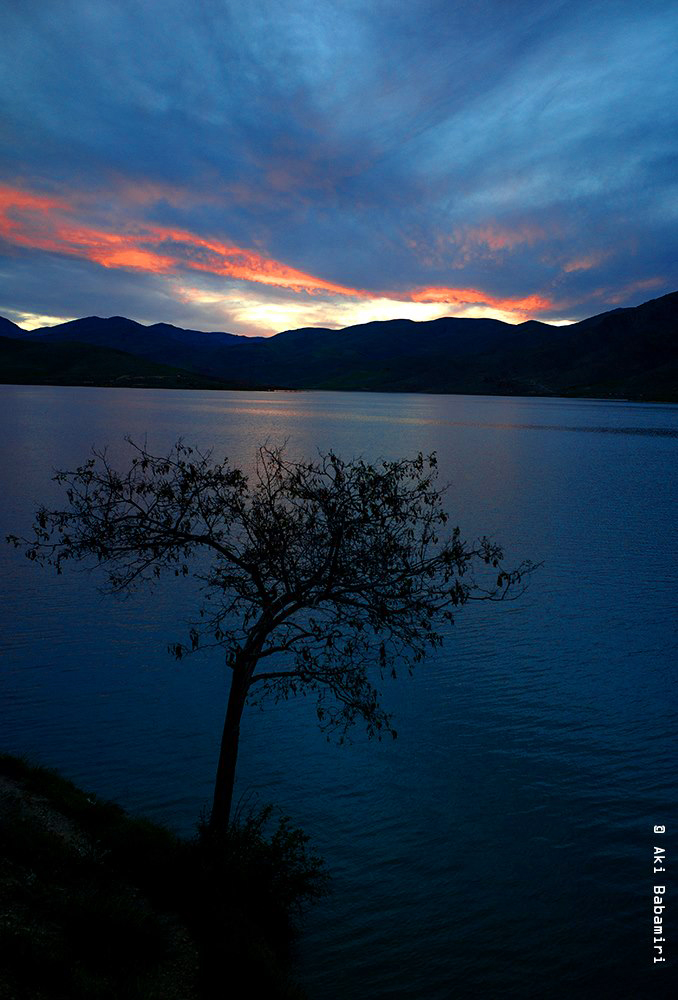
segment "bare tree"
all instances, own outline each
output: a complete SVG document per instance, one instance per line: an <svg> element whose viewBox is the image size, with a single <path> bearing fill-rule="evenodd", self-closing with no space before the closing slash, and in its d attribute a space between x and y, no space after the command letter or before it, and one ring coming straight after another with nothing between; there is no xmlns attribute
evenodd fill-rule
<svg viewBox="0 0 678 1000"><path fill-rule="evenodd" d="M532 565L528 562L509 572L501 568L501 548L484 537L472 546L462 541L458 527L449 532L434 455L370 464L360 459L347 462L331 451L309 462L288 460L284 448L262 446L251 482L239 469L179 441L166 456L157 456L128 439L132 460L124 471L113 469L105 451L96 452L77 470L57 472L55 480L66 488L67 505L62 510L38 509L31 539L7 538L33 560L55 566L58 573L70 560L84 560L104 570L109 591L127 592L170 572L199 579L203 599L187 645L174 643L169 649L178 657L208 646L224 650L231 678L210 822L215 834L226 831L230 819L241 719L245 703L269 694L280 699L299 692L315 694L320 727L338 729L341 738L355 721L363 720L369 735L395 734L390 717L380 706L379 679L411 668L442 641L441 627L453 621L455 611L471 599L500 600L515 595ZM480 567L484 585L473 573ZM202 549L210 558L197 558Z"/></svg>

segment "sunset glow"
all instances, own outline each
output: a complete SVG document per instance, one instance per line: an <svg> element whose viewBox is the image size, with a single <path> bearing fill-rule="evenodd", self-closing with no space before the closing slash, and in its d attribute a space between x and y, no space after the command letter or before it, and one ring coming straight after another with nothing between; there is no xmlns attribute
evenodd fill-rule
<svg viewBox="0 0 678 1000"><path fill-rule="evenodd" d="M533 295L522 298L502 298L490 295L477 289L461 288L427 288L417 290L412 293L412 300L418 302L434 302L445 303L451 306L465 306L470 304L481 303L490 308L495 308L504 313L509 313L525 319L553 309L555 304L544 296Z"/></svg>
<svg viewBox="0 0 678 1000"><path fill-rule="evenodd" d="M309 275L252 251L219 241L205 239L187 231L140 223L125 232L110 232L67 221L75 213L69 199L44 196L5 186L0 190L0 236L12 245L61 254L79 256L108 268L120 268L158 274L176 273L182 270L199 270L211 274L314 294L322 292L361 298L366 293Z"/></svg>
<svg viewBox="0 0 678 1000"><path fill-rule="evenodd" d="M348 325L396 316L421 320L447 315L451 306L461 316L469 305L485 306L484 315L495 315L516 322L554 308L552 300L537 294L522 298L498 297L476 288L428 287L392 295L377 294L331 282L306 273L229 242L205 238L186 230L136 221L119 232L93 227L77 220L80 212L86 211L88 199L50 196L6 186L0 187L0 236L11 246L82 258L103 267L174 277L192 270L249 284L262 284L296 293L303 300L272 303L258 302L245 292L233 312L235 320L244 323L248 329L268 333L292 325ZM184 301L213 304L229 302L226 295L184 286L181 295ZM308 296L332 300L317 306L308 304ZM144 203L138 191L133 203ZM358 300L352 305L342 303L343 299Z"/></svg>
<svg viewBox="0 0 678 1000"><path fill-rule="evenodd" d="M672 41L678 28L676 5L603 4L600 10L581 0L552 8L540 2L506 8L496 0L484 4L346 5L301 2L212 5L198 18L180 4L165 5L157 18L143 6L81 3L34 4L27 19L11 3L0 10L5 55L0 70L0 101L5 139L0 167L0 314L17 321L22 316L124 315L143 322L266 336L297 325L341 326L397 317L425 319L446 315L566 323L678 288L678 251L674 158L678 98Z"/></svg>

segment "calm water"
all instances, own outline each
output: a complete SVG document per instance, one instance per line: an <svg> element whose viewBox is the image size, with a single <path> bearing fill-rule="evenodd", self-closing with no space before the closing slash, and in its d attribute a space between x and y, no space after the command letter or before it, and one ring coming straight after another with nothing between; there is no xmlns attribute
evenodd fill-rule
<svg viewBox="0 0 678 1000"><path fill-rule="evenodd" d="M397 742L370 743L357 731L352 746L328 745L315 726L311 702L252 709L245 719L238 788L245 801L276 801L306 830L334 873L334 894L307 917L299 971L312 1000L435 1000L476 998L667 997L678 959L677 810L675 788L677 694L674 682L678 581L678 407L591 401L320 393L213 393L130 390L0 387L3 487L0 503L0 533L27 531L36 504L58 499L50 470L79 464L93 443L122 456L126 432L164 450L180 435L248 467L258 443L288 439L290 452L301 457L332 447L344 456L397 457L437 449L442 478L451 482L449 511L467 538L489 533L506 546L508 564L527 557L544 563L523 599L509 605L478 605L462 610L444 646L411 680L400 680L383 691L400 730ZM11 752L29 753L103 795L188 832L209 798L225 699L225 670L219 662L196 658L177 664L165 652L194 608L187 581L118 603L97 593L93 577L73 572L56 579L2 545L2 744ZM668 849L666 965L652 964L652 850L655 843ZM653 824L667 824L664 838L653 834Z"/></svg>

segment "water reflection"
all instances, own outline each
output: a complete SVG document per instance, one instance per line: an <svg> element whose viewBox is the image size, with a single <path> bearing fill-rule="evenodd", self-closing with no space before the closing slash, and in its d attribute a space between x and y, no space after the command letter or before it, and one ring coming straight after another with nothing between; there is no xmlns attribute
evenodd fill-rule
<svg viewBox="0 0 678 1000"><path fill-rule="evenodd" d="M288 439L292 455L314 455L317 448L374 459L437 451L442 479L450 481L449 510L468 538L486 532L509 546L509 561L528 556L545 564L523 600L507 607L477 606L460 615L443 649L408 680L385 687L386 704L396 713L400 737L395 743L367 744L358 731L351 747L327 745L317 731L312 706L301 701L250 712L243 725L240 790L278 801L309 832L335 872L335 896L309 918L303 945L303 976L313 1000L505 997L555 997L648 995L646 861L656 816L674 829L678 820L673 792L678 696L672 678L676 655L678 407L591 401L315 393L185 393L160 390L5 388L1 392L3 491L0 510L2 534L29 524L35 503L56 497L49 470L80 463L93 442L121 458L127 432L163 451L180 436L250 469L257 444ZM0 560L4 581L1 688L4 746L63 768L75 780L188 831L209 796L225 697L225 667L210 658L177 664L166 655L167 640L184 638L182 619L190 617L194 597L184 580L117 604L99 596L87 576L41 574L3 545ZM665 995L653 979L652 996Z"/></svg>

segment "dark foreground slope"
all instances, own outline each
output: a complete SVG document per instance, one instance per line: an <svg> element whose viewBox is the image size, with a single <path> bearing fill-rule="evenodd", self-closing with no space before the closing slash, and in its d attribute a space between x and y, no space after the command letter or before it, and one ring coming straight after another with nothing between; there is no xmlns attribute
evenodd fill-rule
<svg viewBox="0 0 678 1000"><path fill-rule="evenodd" d="M9 384L100 386L107 387L141 387L207 389L245 389L247 385L227 379L222 379L148 360L117 349L67 341L35 342L0 336L0 383Z"/></svg>
<svg viewBox="0 0 678 1000"><path fill-rule="evenodd" d="M30 380L31 363L41 380L64 381L64 359L46 353L78 339L81 366L102 364L93 351L121 350L138 360L127 363L130 369L144 364L178 365L197 376L216 379L235 387L283 387L287 388L598 397L678 401L678 292L633 308L617 309L562 328L534 321L514 326L497 320L447 317L421 324L407 319L376 322L339 330L312 328L287 331L267 339L184 331L162 324L147 328L124 318L101 319L93 317L26 334L7 320L0 322L0 335L45 353L25 362ZM142 374L137 384L151 384L149 374Z"/></svg>
<svg viewBox="0 0 678 1000"><path fill-rule="evenodd" d="M21 1000L204 1000L260 996L303 1000L304 994L290 981L287 959L295 905L320 893L325 881L318 861L306 852L303 837L282 823L271 839L263 835L261 817L239 826L218 850L204 837L185 842L156 824L128 816L121 808L86 794L51 771L32 767L15 758L0 754L0 997Z"/></svg>

